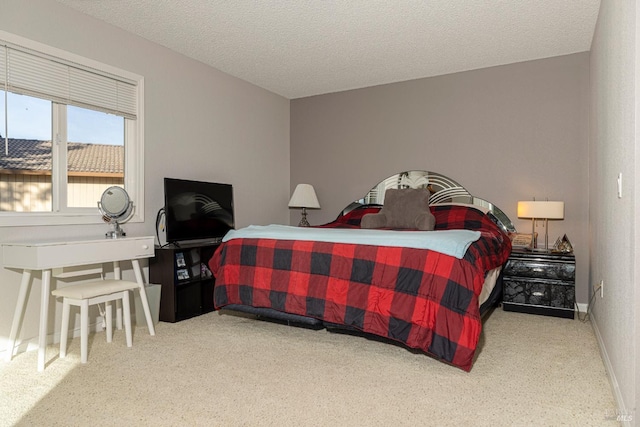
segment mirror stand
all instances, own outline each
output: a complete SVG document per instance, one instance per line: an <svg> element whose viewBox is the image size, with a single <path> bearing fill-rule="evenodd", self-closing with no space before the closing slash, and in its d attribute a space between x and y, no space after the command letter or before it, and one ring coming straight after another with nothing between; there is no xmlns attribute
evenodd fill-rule
<svg viewBox="0 0 640 427"><path fill-rule="evenodd" d="M104 237L114 239L124 237L126 236L126 232L121 228L119 223L115 220L112 224L113 230L106 232Z"/></svg>

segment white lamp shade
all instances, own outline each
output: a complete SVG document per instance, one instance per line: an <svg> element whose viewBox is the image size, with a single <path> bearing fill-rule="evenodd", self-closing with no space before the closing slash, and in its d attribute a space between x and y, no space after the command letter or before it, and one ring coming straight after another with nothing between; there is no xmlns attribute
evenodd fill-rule
<svg viewBox="0 0 640 427"><path fill-rule="evenodd" d="M564 219L564 202L560 201L519 201L517 208L517 216L520 218L554 219Z"/></svg>
<svg viewBox="0 0 640 427"><path fill-rule="evenodd" d="M298 184L293 193L288 205L290 207L309 208L313 208L317 209L320 208L319 202L314 189L312 185L308 184Z"/></svg>

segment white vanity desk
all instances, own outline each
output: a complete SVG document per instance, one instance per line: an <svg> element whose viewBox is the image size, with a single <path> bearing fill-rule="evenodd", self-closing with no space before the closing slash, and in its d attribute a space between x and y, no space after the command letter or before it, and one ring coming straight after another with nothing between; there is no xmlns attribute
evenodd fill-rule
<svg viewBox="0 0 640 427"><path fill-rule="evenodd" d="M154 257L154 237L126 237L114 239L101 239L65 241L29 241L10 243L2 243L2 259L5 268L23 270L21 283L9 338L6 360L10 361L15 350L15 343L26 309L27 295L30 288L32 270L42 270L42 285L40 305L40 316L38 346L38 371L44 371L47 339L47 326L50 291L51 269L113 262L115 279L121 279L119 261L131 260L136 280L140 287L140 295L150 335L156 335L148 304L139 259Z"/></svg>

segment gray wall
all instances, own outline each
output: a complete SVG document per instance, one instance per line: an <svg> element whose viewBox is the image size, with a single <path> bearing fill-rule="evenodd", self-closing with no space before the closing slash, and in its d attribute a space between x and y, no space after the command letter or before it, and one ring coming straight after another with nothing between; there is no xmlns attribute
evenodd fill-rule
<svg viewBox="0 0 640 427"><path fill-rule="evenodd" d="M510 217L519 231L531 231L531 221L517 219L516 210L517 200L563 200L565 204L565 220L549 222L550 242L565 232L574 246L577 259L577 300L582 303L587 303L588 280L588 183L589 53L581 53L566 56L508 65L393 84L293 100L291 104L291 187L303 181L315 186L322 209L308 211L311 224L330 221L350 202L362 196L374 185L391 174L410 169L430 170L449 176L467 188L471 193L494 203ZM296 224L300 212L292 211L291 222ZM537 232L544 235L542 223Z"/></svg>
<svg viewBox="0 0 640 427"><path fill-rule="evenodd" d="M5 31L142 75L145 79L145 163L146 207L144 223L127 224L123 227L131 235L155 235L155 215L163 203L163 177L206 180L233 184L237 225L283 223L289 219L287 204L289 196L289 100L228 75L52 1L42 0L1 0L0 28ZM107 230L107 225L90 226L14 227L0 227L0 242L31 237L58 239L92 236L102 237ZM2 297L0 301L0 351L4 350L9 331L20 280L18 272L1 269ZM27 340L37 336L40 282L37 276L31 292L21 338ZM49 319L50 331L59 330L59 310L54 313L52 303L50 313L56 314Z"/></svg>
<svg viewBox="0 0 640 427"><path fill-rule="evenodd" d="M593 310L593 323L599 340L618 406L629 412L640 407L640 335L640 291L637 284L640 271L640 243L638 221L640 190L638 147L640 89L637 78L640 68L637 50L640 31L638 24L638 7L636 2L626 1L611 2L603 1L592 45L591 62L591 113L589 178L591 202L590 206L591 284L604 280L604 298L596 297ZM616 180L620 172L623 176L622 198L617 197ZM637 411L633 416L634 425L639 425Z"/></svg>

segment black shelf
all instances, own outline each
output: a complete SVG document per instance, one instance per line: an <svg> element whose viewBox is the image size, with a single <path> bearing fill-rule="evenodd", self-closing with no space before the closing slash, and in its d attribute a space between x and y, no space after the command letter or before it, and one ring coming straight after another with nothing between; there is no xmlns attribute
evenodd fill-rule
<svg viewBox="0 0 640 427"><path fill-rule="evenodd" d="M159 283L162 287L159 316L159 320L172 323L203 314L214 310L213 297L213 289L215 280L208 267L208 263L215 251L219 247L219 243L191 243L187 245L159 247L155 247L155 257L150 262L150 283Z"/></svg>

